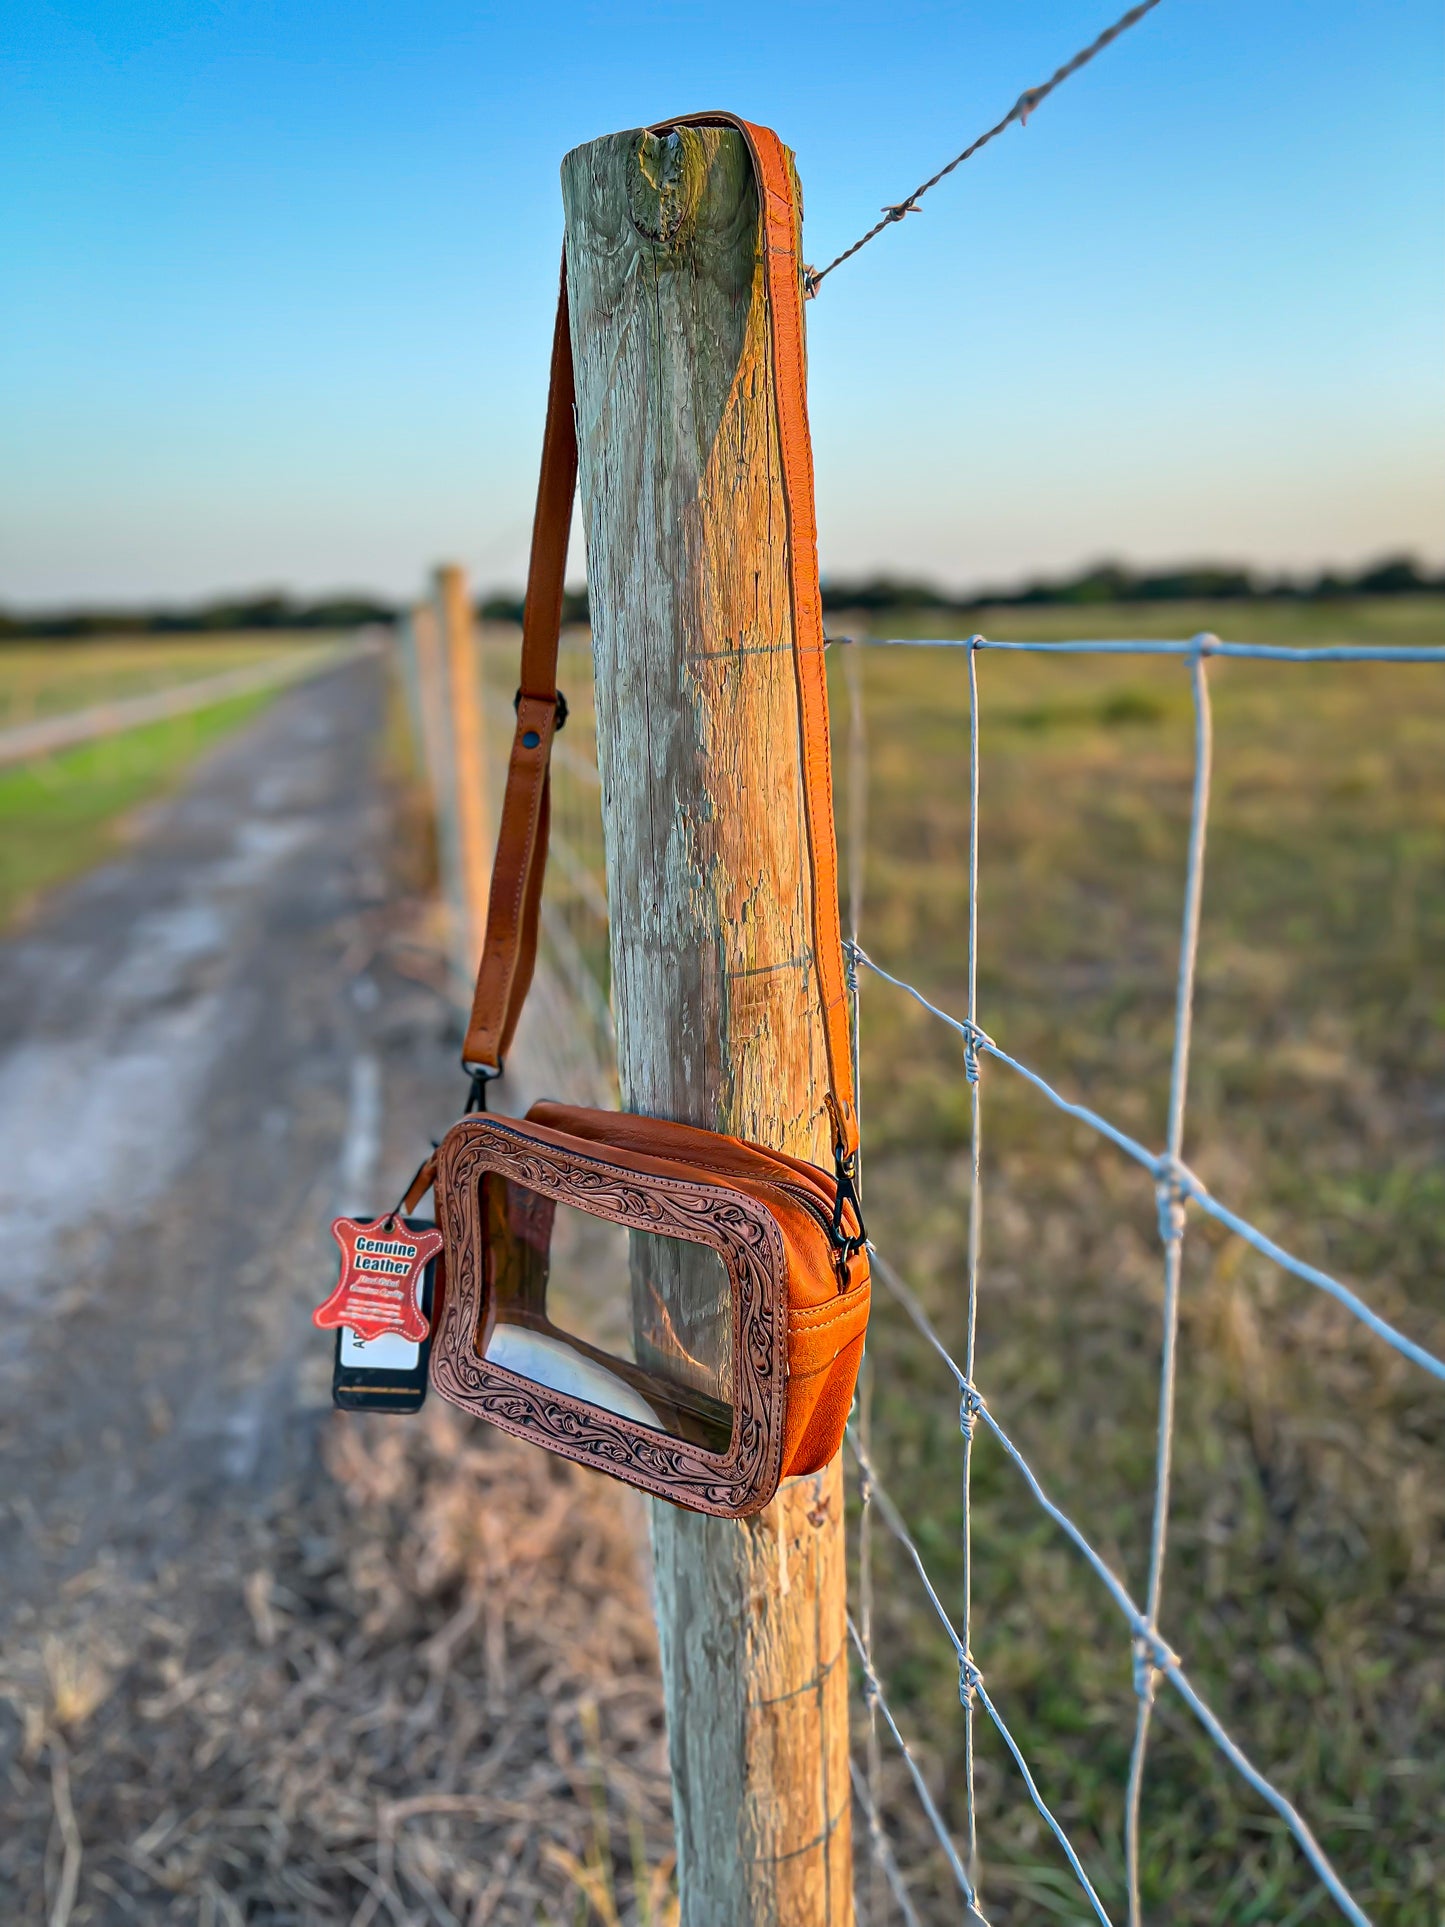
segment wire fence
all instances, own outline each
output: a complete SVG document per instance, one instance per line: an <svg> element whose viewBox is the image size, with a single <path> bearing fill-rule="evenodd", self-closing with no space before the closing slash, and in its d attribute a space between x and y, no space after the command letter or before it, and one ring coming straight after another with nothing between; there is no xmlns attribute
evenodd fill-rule
<svg viewBox="0 0 1445 1927"><path fill-rule="evenodd" d="M848 981L854 1000L855 1078L859 1072L860 992L865 976L910 1000L958 1039L969 1096L965 1341L962 1361L950 1353L915 1292L881 1251L873 1250L874 1275L953 1380L959 1401L962 1501L962 1606L952 1613L899 1506L878 1473L871 1434L874 1366L866 1360L846 1444L857 1476L857 1609L848 1621L865 1713L853 1781L874 1865L898 1917L911 1924L922 1916L889 1837L882 1789L883 1733L895 1747L969 1920L987 1923L978 1887L979 1841L974 1768L980 1711L1000 1738L1096 1920L1112 1922L1098 1884L1037 1779L973 1656L973 1473L980 1427L1018 1473L1031 1497L1084 1561L1124 1620L1132 1644L1136 1718L1124 1802L1124 1865L1129 1927L1142 1927L1141 1808L1157 1688L1167 1682L1229 1765L1288 1829L1321 1886L1347 1921L1368 1923L1304 1816L1245 1751L1199 1692L1159 1625L1169 1534L1183 1248L1190 1207L1210 1217L1269 1260L1339 1303L1379 1340L1436 1379L1445 1379L1445 1361L1398 1329L1345 1282L1307 1261L1213 1195L1183 1157L1213 753L1209 665L1215 657L1274 662L1445 665L1445 647L1290 647L1226 642L1207 634L1188 640L1001 641L977 635L954 642L839 638L846 719L835 733L847 774L844 842ZM980 735L978 657L990 651L1041 655L1160 656L1178 659L1189 671L1193 714L1193 767L1165 1138L1157 1152L1008 1051L982 1025L978 1003ZM1147 1579L1142 1603L1044 1484L977 1384L975 1373L984 1207L983 1170L985 1065L997 1064L1142 1169L1154 1187L1165 1283ZM964 653L968 699L967 986L964 1014L951 1013L868 954L860 940L868 826L867 737L861 662L864 648ZM611 1018L606 888L589 640L581 630L565 637L562 657L571 714L553 758L551 856L538 968L585 1054L582 1071L615 1096L616 1060ZM875 1519L910 1563L954 1655L963 1723L964 1839L956 1842L875 1662ZM430 602L419 607L403 630L401 655L438 805L439 840L457 980L470 978L469 930L454 808L455 772L447 718L447 667L469 659L440 647L440 613ZM496 820L511 734L516 631L483 626L472 636L492 822Z"/></svg>
<svg viewBox="0 0 1445 1927"><path fill-rule="evenodd" d="M1291 663L1445 664L1445 647L1290 647L1226 642L1207 634L1184 640L1000 641L977 635L957 641L868 640L840 651L845 710L836 748L846 767L845 882L856 1074L861 984L868 977L911 1001L958 1040L969 1097L965 1342L961 1361L949 1351L914 1291L881 1251L873 1251L874 1275L951 1377L959 1399L962 1502L962 1606L952 1613L872 1455L872 1362L866 1362L846 1446L855 1469L858 1512L856 1610L849 1622L865 1713L853 1779L874 1865L898 1917L910 1924L921 1916L889 1836L882 1789L883 1735L893 1744L970 1920L987 1922L978 1890L979 1841L974 1766L980 1712L1000 1738L1096 1919L1111 1922L1099 1885L1041 1787L973 1656L974 1549L972 1503L975 1444L991 1439L1115 1605L1131 1637L1137 1711L1124 1800L1124 1865L1129 1927L1141 1927L1141 1808L1157 1688L1166 1682L1232 1768L1288 1829L1316 1878L1347 1921L1367 1922L1306 1819L1233 1737L1193 1683L1159 1624L1169 1533L1183 1249L1191 1206L1347 1310L1375 1337L1436 1379L1445 1379L1445 1362L1397 1328L1348 1284L1304 1259L1214 1195L1183 1157L1213 752L1209 665L1215 658ZM1160 656L1178 659L1189 672L1193 715L1193 769L1164 1144L1154 1150L1004 1048L982 1025L978 1003L980 734L978 657L990 651L1056 656ZM1055 1501L975 1381L984 1204L983 1175L985 1066L994 1063L1140 1167L1154 1187L1165 1284L1147 1580L1142 1604L1067 1511ZM869 955L860 942L867 828L867 736L861 663L863 648L964 653L968 696L967 989L964 1013L952 1013ZM615 1092L616 1061L611 1019L605 870L588 637L580 631L566 637L562 654L571 715L553 756L551 853L539 966L568 1017L562 1029L583 1041L587 1073ZM964 1839L956 1842L875 1664L875 1520L910 1562L954 1654L963 1722ZM449 820L455 781L446 716L446 667L468 659L440 646L440 613L426 603L403 630L402 656L437 798L443 872L458 981L471 975L457 829ZM496 819L511 733L515 630L482 627L472 637L492 821Z"/></svg>
<svg viewBox="0 0 1445 1927"><path fill-rule="evenodd" d="M916 1293L882 1253L873 1251L874 1275L951 1377L959 1400L962 1503L962 1604L951 1612L904 1515L877 1472L871 1435L874 1366L866 1359L846 1443L856 1472L859 1527L857 1611L848 1621L866 1715L852 1780L882 1889L907 1927L922 1917L889 1836L882 1792L882 1728L898 1754L969 1920L987 1924L980 1889L975 1730L981 1713L996 1732L1095 1919L1112 1923L1100 1887L1036 1776L973 1655L975 1446L983 1430L1119 1611L1131 1640L1136 1711L1124 1793L1123 1866L1129 1927L1142 1927L1141 1814L1157 1689L1167 1683L1220 1755L1287 1829L1324 1892L1355 1927L1370 1925L1302 1813L1236 1740L1194 1685L1159 1624L1169 1545L1184 1246L1191 1207L1344 1308L1374 1337L1435 1379L1445 1379L1445 1361L1398 1329L1343 1280L1304 1259L1214 1195L1183 1158L1213 759L1209 665L1215 658L1297 665L1337 663L1445 664L1445 647L1293 647L1194 639L1006 641L976 635L957 641L868 640L868 647L965 652L969 703L966 1005L960 1016L869 956L860 939L867 820L866 743L858 647L846 650L848 976L854 1002L855 1073L864 977L912 1000L959 1040L969 1100L965 1337L961 1362L948 1350ZM1175 657L1188 668L1193 708L1193 769L1164 1142L1153 1149L1010 1052L983 1028L978 1001L980 724L978 657L991 650L1055 656ZM1142 1603L1044 1484L975 1381L982 1260L985 1066L996 1063L1141 1168L1153 1185L1163 1272L1163 1303L1146 1581ZM567 734L553 749L551 863L542 917L540 977L552 980L584 1034L596 1075L616 1089L600 795L586 638L564 639L562 679L571 708ZM963 1842L957 1842L875 1663L875 1518L910 1563L953 1652L963 1724ZM447 819L455 791L455 749L423 688L445 689L430 663L441 613L428 604L403 627L403 652L435 793L456 981L467 986L475 962L457 824ZM916 211L923 196L1153 10L1159 0L1141 0L1039 86L1022 93L1009 112L821 269L804 269L806 294L883 232ZM515 660L514 631L495 649L482 631L477 665L494 823L511 731L510 663Z"/></svg>
<svg viewBox="0 0 1445 1927"><path fill-rule="evenodd" d="M1306 1262L1215 1198L1182 1159L1213 754L1208 664L1215 656L1286 662L1445 663L1445 647L1293 649L1224 642L1205 634L1188 641L995 642L977 635L958 642L873 644L966 652L969 696L969 790L967 1007L962 1017L940 1009L918 987L875 963L857 940L859 885L853 885L848 952L857 1031L859 985L865 973L909 997L959 1038L970 1096L970 1188L966 1278L966 1350L962 1364L949 1352L913 1292L881 1253L874 1251L874 1273L952 1375L959 1393L963 1484L963 1603L957 1620L947 1609L915 1539L875 1469L867 1435L866 1387L850 1428L849 1447L857 1469L861 1543L859 1618L852 1626L871 1732L880 1714L905 1764L970 1918L984 1920L977 1888L977 1806L974 1783L974 1728L980 1706L1014 1759L1033 1805L1055 1838L1096 1919L1112 1920L1079 1854L1036 1782L972 1655L973 1560L971 1506L974 1437L981 1423L1022 1476L1031 1496L1079 1552L1123 1616L1132 1636L1137 1713L1125 1801L1124 1862L1130 1927L1141 1927L1140 1814L1156 1688L1166 1680L1229 1764L1285 1824L1315 1875L1346 1920L1369 1924L1301 1813L1243 1750L1193 1685L1159 1626L1168 1541L1183 1248L1189 1206L1206 1213L1264 1255L1346 1307L1370 1332L1436 1378L1445 1378L1445 1362L1395 1328L1341 1280ZM1003 1049L981 1025L978 1004L979 742L978 656L989 649L1052 654L1166 655L1184 659L1190 671L1194 716L1194 761L1165 1144L1156 1153L1088 1106L1061 1095L1045 1077ZM983 1209L983 1065L989 1059L1011 1070L1066 1115L1088 1126L1144 1169L1154 1183L1164 1267L1164 1299L1147 1590L1142 1608L1074 1520L1054 1502L974 1381ZM964 1724L966 1847L960 1854L877 1676L869 1631L873 1618L871 1538L875 1513L911 1562L955 1654ZM905 1921L918 1918L902 1875L876 1820L879 1804L876 1750L870 1749L860 1797L875 1852ZM850 767L860 765L859 680L850 676Z"/></svg>

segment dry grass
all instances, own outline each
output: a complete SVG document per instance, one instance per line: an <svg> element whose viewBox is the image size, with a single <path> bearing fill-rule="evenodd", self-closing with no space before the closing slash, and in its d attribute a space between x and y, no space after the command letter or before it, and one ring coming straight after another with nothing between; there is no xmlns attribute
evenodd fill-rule
<svg viewBox="0 0 1445 1927"><path fill-rule="evenodd" d="M637 1506L619 1489L432 1406L421 1422L328 1421L325 1467L264 1512L219 1521L214 1540L144 1586L122 1586L109 1568L85 1573L0 1656L0 1691L12 1710L8 1777L0 1781L0 1885L8 1920L85 1927L87 1923L396 1923L661 1927L676 1920L662 1718Z"/></svg>
<svg viewBox="0 0 1445 1927"><path fill-rule="evenodd" d="M1186 1156L1221 1198L1338 1275L1424 1344L1445 1350L1445 788L1445 678L1438 669L1297 669L1216 664L1216 772ZM1196 1219L1186 1240L1173 1530L1163 1626L1205 1697L1306 1813L1377 1927L1438 1927L1445 1875L1439 1820L1445 1800L1445 1499L1440 1389L1310 1288ZM1191 761L1188 672L1170 663L984 657L980 665L983 715L980 1020L1001 1045L1147 1142L1162 1141ZM983 1391L1051 1489L1142 1597L1158 1379L1162 1266L1149 1179L997 1065L985 1067L985 1223L978 1376ZM1121 1797L1134 1711L1126 1627L986 1437L975 1451L975 1656L1113 1913L1122 1904ZM921 651L864 655L871 778L865 947L954 1012L966 1007L967 664ZM917 1286L955 1353L962 1356L969 1101L959 1048L915 1006L864 977L863 1080L870 1230ZM1163 1692L1144 1809L1146 1918L1160 1927L1325 1923L1335 1916L1289 1839ZM875 1459L911 1520L950 1606L960 1589L957 1393L886 1296L872 1325ZM961 1725L952 1658L906 1565L883 1548L879 1592L880 1669L956 1829L963 1828ZM999 1743L984 1726L979 1774L987 1912L996 1925L1090 1917ZM930 1920L954 1918L911 1791L894 1771L886 1803ZM1438 641L1439 604L1398 640Z"/></svg>
<svg viewBox="0 0 1445 1927"><path fill-rule="evenodd" d="M660 1697L636 1506L621 1489L432 1409L422 1422L332 1421L320 1473L260 1514L234 1516L147 1587L124 1589L109 1569L84 1574L0 1654L0 1888L24 1922L387 1923L675 1922ZM1218 671L1219 776L1207 892L1190 1158L1223 1196L1352 1280L1425 1342L1441 1343L1445 813L1439 777L1444 684L1436 671L1278 671L1233 665ZM1227 1239L1193 1228L1188 1242L1175 1518L1164 1626L1205 1694L1307 1812L1379 1927L1436 1927L1440 1918L1445 1537L1439 1399L1332 1307ZM986 661L982 1019L1001 1042L1147 1139L1160 1130L1189 771L1189 698L1177 665L1009 664ZM980 1382L1053 1491L1141 1590L1159 1334L1159 1258L1148 1182L991 1070ZM1119 1908L1120 1797L1133 1707L1125 1629L987 1442L977 1451L977 1653L993 1691L1112 1907ZM957 1010L962 996L966 734L961 661L878 656L865 664L872 751L867 944ZM871 1228L915 1279L950 1343L961 1341L968 1104L957 1053L919 1014L874 984L864 1007ZM1157 1927L1299 1927L1333 1917L1290 1842L1163 1696L1146 1807L1148 1919ZM873 1327L875 1454L952 1603L959 1579L957 1398L886 1302ZM907 1570L880 1548L880 1667L953 1826L961 1832L960 1720L950 1659ZM984 1735L979 1770L986 1901L996 1927L1087 1918L1002 1749ZM904 1775L886 1766L884 1810L925 1921L958 1918Z"/></svg>
<svg viewBox="0 0 1445 1927"><path fill-rule="evenodd" d="M45 641L8 643L0 648L0 728L14 727L44 717L150 693L304 649L320 648L315 632L270 632L262 634L238 633L216 638L131 636L92 641Z"/></svg>

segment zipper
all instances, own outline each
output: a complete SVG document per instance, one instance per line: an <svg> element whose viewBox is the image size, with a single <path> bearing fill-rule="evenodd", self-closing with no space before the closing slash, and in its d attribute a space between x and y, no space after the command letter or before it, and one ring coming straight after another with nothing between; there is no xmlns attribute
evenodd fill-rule
<svg viewBox="0 0 1445 1927"><path fill-rule="evenodd" d="M768 1182L772 1187L788 1196L801 1205L823 1232L828 1242L840 1279L840 1291L846 1287L847 1262L852 1250L858 1248L852 1240L846 1245L840 1243L836 1232L834 1219L809 1188L796 1181L771 1177Z"/></svg>

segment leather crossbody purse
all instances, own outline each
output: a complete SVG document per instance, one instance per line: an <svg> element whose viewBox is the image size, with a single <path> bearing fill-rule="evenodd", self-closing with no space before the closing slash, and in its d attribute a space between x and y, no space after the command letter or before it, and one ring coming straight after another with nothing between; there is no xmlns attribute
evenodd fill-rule
<svg viewBox="0 0 1445 1927"><path fill-rule="evenodd" d="M500 1074L533 973L548 835L550 748L566 711L555 685L563 580L578 461L565 264L555 332L541 474L524 613L520 684L485 938L462 1063L473 1080L468 1110L439 1144L434 1176L444 1290L429 1366L431 1386L448 1401L512 1433L690 1509L731 1517L756 1512L772 1498L781 1477L821 1469L839 1449L862 1354L870 1297L868 1256L854 1183L858 1138L839 919L825 672L804 369L799 217L789 157L775 133L726 115L689 119L741 131L756 170L771 337L770 365L779 433L812 896L813 949L826 1045L834 1170L694 1126L547 1101L520 1119L485 1114L486 1083ZM619 1281L608 1326L600 1280L609 1271Z"/></svg>

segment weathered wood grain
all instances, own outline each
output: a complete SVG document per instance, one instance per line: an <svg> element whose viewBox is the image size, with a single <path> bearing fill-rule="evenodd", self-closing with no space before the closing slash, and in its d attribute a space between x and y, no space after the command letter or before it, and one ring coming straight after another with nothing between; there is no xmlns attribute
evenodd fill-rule
<svg viewBox="0 0 1445 1927"><path fill-rule="evenodd" d="M811 922L777 429L771 402L756 193L742 139L731 131L682 128L666 136L618 133L573 151L563 165L583 513L587 535L616 1018L623 1101L629 1109L728 1131L827 1163L826 1071L810 951ZM766 1512L740 1525L653 1507L653 1538L685 1927L841 1927L852 1920L841 1475L837 1464L815 1478L789 1482ZM706 1305L698 1311L685 1265L648 1279L687 1341L705 1345ZM645 1290L636 1298L645 1345Z"/></svg>

